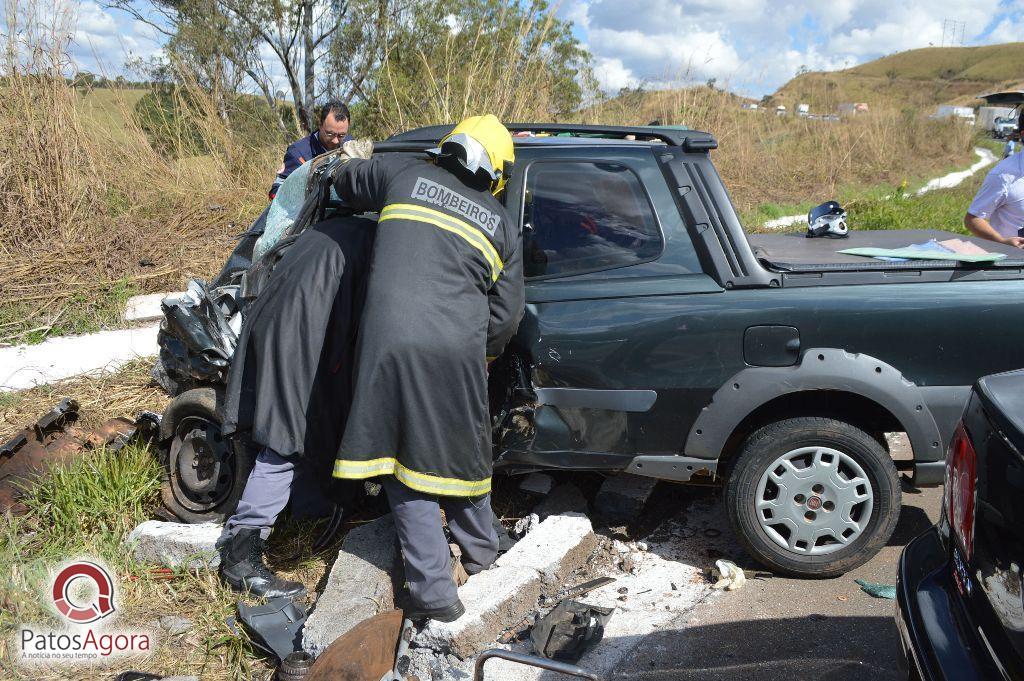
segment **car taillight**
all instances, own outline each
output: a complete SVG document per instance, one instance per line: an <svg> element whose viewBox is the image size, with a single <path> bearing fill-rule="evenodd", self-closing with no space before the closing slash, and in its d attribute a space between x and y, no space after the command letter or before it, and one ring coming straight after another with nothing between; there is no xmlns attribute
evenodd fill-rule
<svg viewBox="0 0 1024 681"><path fill-rule="evenodd" d="M947 503L946 510L952 536L958 544L967 561L972 558L974 525L976 481L976 451L962 423L957 426L951 445L947 462L945 495Z"/></svg>

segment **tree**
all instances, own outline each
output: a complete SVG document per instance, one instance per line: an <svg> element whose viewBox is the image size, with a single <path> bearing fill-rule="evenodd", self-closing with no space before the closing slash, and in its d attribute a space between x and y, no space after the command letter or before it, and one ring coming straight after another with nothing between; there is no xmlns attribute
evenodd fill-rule
<svg viewBox="0 0 1024 681"><path fill-rule="evenodd" d="M388 0L103 0L106 6L119 9L152 26L168 38L167 51L171 62L195 75L200 85L215 93L237 91L245 82L252 83L275 112L279 109L273 73L281 72L287 81L296 114L303 129L312 131L315 101L327 94L350 102L381 57L379 36L395 6ZM343 32L348 43L344 50L353 59L345 73L360 74L346 81L320 68L332 55L332 42ZM229 101L225 95L219 101Z"/></svg>
<svg viewBox="0 0 1024 681"><path fill-rule="evenodd" d="M456 121L465 116L487 112L506 120L548 119L577 109L586 91L593 86L589 55L572 35L570 23L559 20L545 2L524 3L517 0L425 0L400 9L394 16L386 33L380 66L370 73L361 88L377 136L418 125Z"/></svg>

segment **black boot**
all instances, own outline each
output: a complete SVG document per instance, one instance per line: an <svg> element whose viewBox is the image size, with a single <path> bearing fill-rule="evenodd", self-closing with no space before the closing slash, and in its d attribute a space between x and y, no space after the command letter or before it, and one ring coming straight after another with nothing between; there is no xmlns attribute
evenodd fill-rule
<svg viewBox="0 0 1024 681"><path fill-rule="evenodd" d="M236 590L245 591L257 597L296 597L305 593L305 588L301 583L285 580L274 574L263 561L264 541L260 536L259 529L246 527L225 542L222 552L221 575L223 580Z"/></svg>
<svg viewBox="0 0 1024 681"><path fill-rule="evenodd" d="M454 603L444 607L430 608L425 608L414 606L404 612L404 617L413 621L434 620L447 623L455 621L465 613L465 608L461 600L457 599Z"/></svg>

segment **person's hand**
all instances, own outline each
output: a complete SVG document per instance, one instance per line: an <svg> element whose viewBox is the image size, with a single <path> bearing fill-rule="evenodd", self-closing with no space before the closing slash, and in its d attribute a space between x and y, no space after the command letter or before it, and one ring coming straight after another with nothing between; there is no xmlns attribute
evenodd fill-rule
<svg viewBox="0 0 1024 681"><path fill-rule="evenodd" d="M1002 243L1012 246L1017 248L1024 249L1024 237L1017 236L1013 237L1005 237L1002 241Z"/></svg>

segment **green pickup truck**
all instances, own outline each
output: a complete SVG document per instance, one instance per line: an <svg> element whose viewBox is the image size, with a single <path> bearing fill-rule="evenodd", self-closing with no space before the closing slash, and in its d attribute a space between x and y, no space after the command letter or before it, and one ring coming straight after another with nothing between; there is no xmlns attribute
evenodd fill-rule
<svg viewBox="0 0 1024 681"><path fill-rule="evenodd" d="M732 527L750 553L779 572L816 577L836 576L864 562L888 541L900 515L900 470L917 487L942 484L946 446L976 378L1022 366L1018 344L1024 341L1024 252L983 241L978 245L1007 257L992 264L920 259L894 262L841 254L837 250L857 246L894 247L954 236L934 230L858 231L854 213L848 240L808 239L801 234L746 234L710 157L718 142L709 133L671 128L520 124L508 126L516 136L516 166L504 202L523 230L527 307L516 337L490 370L495 470L513 473L541 470L572 470L635 474L678 482L721 482ZM404 132L378 144L376 153L417 154L436 144L451 126L435 126ZM914 456L894 461L884 434L906 432ZM208 504L209 512L223 511L235 495L229 489ZM165 418L164 438L181 437ZM246 467L240 464L228 484L234 486Z"/></svg>

